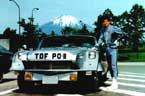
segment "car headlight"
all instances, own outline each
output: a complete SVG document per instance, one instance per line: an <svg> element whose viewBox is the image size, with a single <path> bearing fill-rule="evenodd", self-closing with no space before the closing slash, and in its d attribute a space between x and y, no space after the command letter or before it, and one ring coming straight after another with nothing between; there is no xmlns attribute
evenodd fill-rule
<svg viewBox="0 0 145 96"><path fill-rule="evenodd" d="M27 54L24 54L20 52L19 54L18 52L18 59L23 60L27 60Z"/></svg>
<svg viewBox="0 0 145 96"><path fill-rule="evenodd" d="M95 59L96 57L96 52L94 51L90 51L88 55L89 59Z"/></svg>

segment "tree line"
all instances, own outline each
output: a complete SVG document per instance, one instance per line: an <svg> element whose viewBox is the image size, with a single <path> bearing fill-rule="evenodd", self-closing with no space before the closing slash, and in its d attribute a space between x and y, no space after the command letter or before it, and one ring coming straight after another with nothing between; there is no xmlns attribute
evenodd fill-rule
<svg viewBox="0 0 145 96"><path fill-rule="evenodd" d="M100 14L96 20L95 22L94 20L95 29L94 27L94 32L89 32L89 30L87 28L86 24L82 24L82 28L64 27L62 30L62 35L70 35L74 34L81 35L91 35L96 36L97 40L99 38L101 27L102 29L102 19L104 16L108 16L110 17L112 22L111 23L116 26L120 27L126 33L129 38L128 39L128 46L135 50L139 50L137 49L144 44L145 44L145 38L143 38L143 33L145 33L145 10L142 5L134 4L136 5L133 5L130 11L125 11L120 15L117 16L113 14L113 13L110 9L106 9L102 14ZM27 23L25 19L23 19L19 22L18 22L20 25L24 30L23 34L21 34L21 41L29 43L29 45L33 47L35 46L35 42L39 41L39 38L47 35L40 30L42 29L38 29L38 25L32 24L30 19ZM16 35L16 30L12 29L8 27L8 29L7 27L3 33L4 36L8 37L12 37ZM54 31L52 31L53 32L49 35L55 36L56 35Z"/></svg>

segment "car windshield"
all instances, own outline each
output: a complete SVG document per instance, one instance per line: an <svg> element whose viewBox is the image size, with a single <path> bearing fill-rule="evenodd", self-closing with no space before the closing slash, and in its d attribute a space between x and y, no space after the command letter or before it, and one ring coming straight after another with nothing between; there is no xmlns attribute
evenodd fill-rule
<svg viewBox="0 0 145 96"><path fill-rule="evenodd" d="M63 37L51 37L45 38L41 43L41 47L40 45L41 48L56 47L85 47L89 48L95 45L95 38L91 37L87 36L89 37L85 36L87 37L79 36L73 36L65 37L61 36Z"/></svg>
<svg viewBox="0 0 145 96"><path fill-rule="evenodd" d="M4 47L0 45L0 50L7 51L5 47L4 49Z"/></svg>

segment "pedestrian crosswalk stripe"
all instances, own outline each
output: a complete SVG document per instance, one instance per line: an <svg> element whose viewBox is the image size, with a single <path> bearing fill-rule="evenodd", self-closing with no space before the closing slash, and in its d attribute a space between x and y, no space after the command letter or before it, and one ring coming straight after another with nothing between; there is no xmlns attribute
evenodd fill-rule
<svg viewBox="0 0 145 96"><path fill-rule="evenodd" d="M145 83L145 80L136 79L130 78L126 78L118 77L119 80L123 80L132 81L138 82Z"/></svg>
<svg viewBox="0 0 145 96"><path fill-rule="evenodd" d="M145 93L133 91L122 89L108 90L108 89L104 87L100 87L101 90L106 91L118 93L125 94L133 96L145 96Z"/></svg>
<svg viewBox="0 0 145 96"><path fill-rule="evenodd" d="M131 77L136 78L145 79L145 76L134 75L130 74L119 74L119 77Z"/></svg>
<svg viewBox="0 0 145 96"><path fill-rule="evenodd" d="M82 96L84 95L76 94L71 94L73 95L69 94L57 94L54 96Z"/></svg>
<svg viewBox="0 0 145 96"><path fill-rule="evenodd" d="M134 75L138 75L145 76L145 74L141 73L128 72L120 72L119 73L124 74L128 74L132 75L130 74Z"/></svg>
<svg viewBox="0 0 145 96"><path fill-rule="evenodd" d="M118 93L125 94L133 96L145 96L145 91L141 92L139 92L137 91L142 90L145 89L145 74L138 73L132 72L119 72L119 74L118 81L119 79L118 84L121 85L121 86L118 88L122 88L124 89L109 90L107 89L109 88L103 87L99 87L104 91L108 91ZM110 85L112 83L109 79L109 81L106 81L105 83ZM136 91L138 90L133 89L135 88L140 90ZM131 89L128 89L128 87L131 87ZM121 87L122 86L126 86L124 87L125 88ZM108 73L107 76L110 76ZM128 82L125 82L126 81Z"/></svg>
<svg viewBox="0 0 145 96"><path fill-rule="evenodd" d="M132 87L141 88L145 88L145 85L141 84L143 85L139 84L127 83L118 82L119 85L129 86ZM107 81L104 83L111 84L111 81Z"/></svg>

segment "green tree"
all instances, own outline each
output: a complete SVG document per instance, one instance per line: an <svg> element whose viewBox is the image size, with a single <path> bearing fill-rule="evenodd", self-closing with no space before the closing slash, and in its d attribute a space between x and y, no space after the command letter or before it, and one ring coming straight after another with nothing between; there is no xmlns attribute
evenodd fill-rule
<svg viewBox="0 0 145 96"><path fill-rule="evenodd" d="M90 33L87 28L86 24L83 24L81 29L73 27L64 27L62 30L62 35L90 35Z"/></svg>
<svg viewBox="0 0 145 96"><path fill-rule="evenodd" d="M87 28L86 24L83 24L81 29L78 29L78 30L77 34L82 35L89 35L89 32Z"/></svg>
<svg viewBox="0 0 145 96"><path fill-rule="evenodd" d="M94 30L96 35L97 41L99 37L101 32L102 24L102 15L99 15L97 21L95 21L94 26L95 24L95 29Z"/></svg>
<svg viewBox="0 0 145 96"><path fill-rule="evenodd" d="M131 30L129 30L128 34L129 34L131 42L131 45L134 50L138 50L138 49L140 45L140 40L143 36L143 29L145 25L145 8L144 10L143 6L136 4L135 4L130 11L130 16L129 14L128 22L130 26Z"/></svg>
<svg viewBox="0 0 145 96"><path fill-rule="evenodd" d="M16 35L16 30L14 29L12 29L9 27L5 29L3 33L4 36L8 38L11 38Z"/></svg>
<svg viewBox="0 0 145 96"><path fill-rule="evenodd" d="M53 31L52 30L50 36L56 36L55 32Z"/></svg>
<svg viewBox="0 0 145 96"><path fill-rule="evenodd" d="M31 20L28 22L27 23L25 19L23 19L19 22L20 26L22 26L24 30L23 35L22 43L27 43L29 47L34 48L36 46L39 39L40 33L38 28L37 30L38 26L39 25L35 25L31 23Z"/></svg>
<svg viewBox="0 0 145 96"><path fill-rule="evenodd" d="M115 22L116 22L116 25L123 29L125 32L128 32L130 29L131 31L129 22L130 14L126 11L124 12L119 16L117 18Z"/></svg>
<svg viewBox="0 0 145 96"><path fill-rule="evenodd" d="M10 51L15 52L18 50L19 46L19 35L16 34L16 30L14 29L10 29L12 28L8 27L4 30L3 35L3 36L9 39L10 41Z"/></svg>
<svg viewBox="0 0 145 96"><path fill-rule="evenodd" d="M62 35L70 35L77 34L78 33L78 29L76 28L71 27L67 26L63 28L62 31Z"/></svg>

